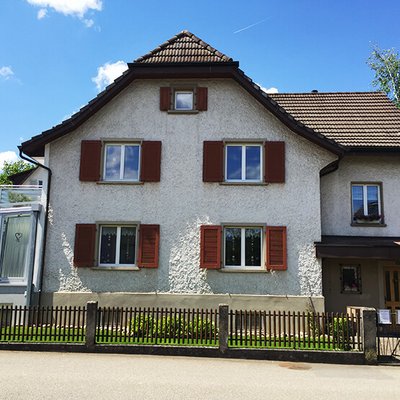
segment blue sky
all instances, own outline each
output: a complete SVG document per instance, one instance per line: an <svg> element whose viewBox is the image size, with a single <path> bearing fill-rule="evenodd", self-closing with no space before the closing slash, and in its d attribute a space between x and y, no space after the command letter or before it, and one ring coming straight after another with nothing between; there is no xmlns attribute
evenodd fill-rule
<svg viewBox="0 0 400 400"><path fill-rule="evenodd" d="M240 67L254 80L265 88L277 88L279 92L306 92L316 89L320 91L364 91L373 90L371 83L373 75L366 62L373 45L400 50L399 22L400 18L400 0L246 0L203 0L199 2L148 0L0 0L0 125L0 169L3 159L15 157L11 152L16 152L21 140L26 140L59 123L93 98L101 87L122 71L125 62L129 62L151 50L183 29L189 30L216 48L240 62Z"/></svg>

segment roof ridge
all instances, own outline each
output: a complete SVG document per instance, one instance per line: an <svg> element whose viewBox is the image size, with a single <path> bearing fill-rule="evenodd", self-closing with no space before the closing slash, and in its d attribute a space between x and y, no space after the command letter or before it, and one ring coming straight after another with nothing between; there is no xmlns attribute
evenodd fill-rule
<svg viewBox="0 0 400 400"><path fill-rule="evenodd" d="M219 51L200 38L195 35L188 30L184 30L174 35L174 36L158 46L154 49L142 56L134 60L134 63L139 63L143 62L156 55L170 45L175 43L179 39L183 37L187 37L191 39L196 43L200 45L203 49L207 50L213 55L225 62L232 62L233 60L232 58Z"/></svg>

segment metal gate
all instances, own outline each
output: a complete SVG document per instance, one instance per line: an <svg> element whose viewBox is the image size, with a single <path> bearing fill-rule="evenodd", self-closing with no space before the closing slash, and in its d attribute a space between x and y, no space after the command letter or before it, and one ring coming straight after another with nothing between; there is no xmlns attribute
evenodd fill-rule
<svg viewBox="0 0 400 400"><path fill-rule="evenodd" d="M381 309L377 313L377 337L378 357L380 361L385 361L400 362L400 310Z"/></svg>

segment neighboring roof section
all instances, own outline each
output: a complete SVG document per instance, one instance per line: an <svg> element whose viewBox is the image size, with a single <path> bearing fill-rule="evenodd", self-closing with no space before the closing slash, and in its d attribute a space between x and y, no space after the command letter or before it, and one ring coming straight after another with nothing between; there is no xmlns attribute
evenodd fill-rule
<svg viewBox="0 0 400 400"><path fill-rule="evenodd" d="M217 63L232 62L233 59L220 52L193 34L188 31L184 30L156 48L143 56L135 60L134 63L148 63L152 64L167 63Z"/></svg>
<svg viewBox="0 0 400 400"><path fill-rule="evenodd" d="M11 181L13 185L23 185L26 181L33 173L35 170L36 172L37 167L34 167L34 168L24 171L8 176L8 177Z"/></svg>
<svg viewBox="0 0 400 400"><path fill-rule="evenodd" d="M400 147L400 112L384 93L380 92L314 93L288 93L268 94L273 99L297 120L328 138L346 147Z"/></svg>

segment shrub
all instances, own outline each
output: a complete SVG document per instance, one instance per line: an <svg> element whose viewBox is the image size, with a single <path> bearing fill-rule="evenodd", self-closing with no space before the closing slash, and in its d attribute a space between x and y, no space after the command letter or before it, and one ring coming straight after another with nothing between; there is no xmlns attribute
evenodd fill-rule
<svg viewBox="0 0 400 400"><path fill-rule="evenodd" d="M141 314L133 318L130 323L130 331L132 336L139 337L145 337L148 335L154 337L156 334L159 338L164 337L169 339L186 338L192 339L196 338L207 338L212 337L218 332L214 322L208 319L197 317L189 321L185 320L177 315L173 316L165 316L162 318L157 319L152 316L153 315Z"/></svg>

